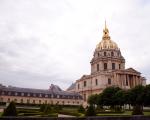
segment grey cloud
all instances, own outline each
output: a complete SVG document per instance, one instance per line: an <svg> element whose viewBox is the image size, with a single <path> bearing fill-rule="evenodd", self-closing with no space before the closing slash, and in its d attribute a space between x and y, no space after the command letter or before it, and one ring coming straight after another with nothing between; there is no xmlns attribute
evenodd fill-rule
<svg viewBox="0 0 150 120"><path fill-rule="evenodd" d="M127 67L133 67L142 72L145 77L150 80L149 72L150 68L148 63L150 59L149 49L150 27L150 3L148 0L142 1L131 0L121 1L101 1L97 0L95 1L87 0L83 1L65 0L60 0L56 1L52 0L7 0L1 0L0 7L0 82L7 84L26 87L47 88L51 82L52 83L59 85L65 89L73 82L84 74L90 74L90 61L92 58L95 47L101 39L103 26L104 26L104 20L106 17L112 39L117 42L127 63Z"/></svg>

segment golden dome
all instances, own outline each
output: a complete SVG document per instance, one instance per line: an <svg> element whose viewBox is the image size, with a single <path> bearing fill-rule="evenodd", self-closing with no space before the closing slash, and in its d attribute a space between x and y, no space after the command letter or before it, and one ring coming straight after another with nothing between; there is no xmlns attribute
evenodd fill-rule
<svg viewBox="0 0 150 120"><path fill-rule="evenodd" d="M97 50L106 49L119 49L117 44L113 41L111 39L109 35L109 31L106 25L106 21L105 23L105 27L103 31L103 35L102 40L96 47Z"/></svg>

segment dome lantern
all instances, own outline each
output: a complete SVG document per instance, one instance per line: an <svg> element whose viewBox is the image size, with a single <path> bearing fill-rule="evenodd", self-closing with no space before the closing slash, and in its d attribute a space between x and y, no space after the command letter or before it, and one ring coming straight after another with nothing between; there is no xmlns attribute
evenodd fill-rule
<svg viewBox="0 0 150 120"><path fill-rule="evenodd" d="M103 34L102 41L96 46L96 50L109 49L119 49L117 44L113 41L112 41L110 36L109 35L109 31L106 24L106 20L105 23L105 28L103 30Z"/></svg>

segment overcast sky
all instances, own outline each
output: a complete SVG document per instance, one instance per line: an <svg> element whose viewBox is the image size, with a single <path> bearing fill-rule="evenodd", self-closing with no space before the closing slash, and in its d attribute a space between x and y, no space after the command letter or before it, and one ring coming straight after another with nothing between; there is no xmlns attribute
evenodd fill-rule
<svg viewBox="0 0 150 120"><path fill-rule="evenodd" d="M126 68L131 67L139 71L148 79L146 83L149 83L150 77L150 6L150 0L0 0L0 84L34 88L48 89L51 83L58 85L62 88L65 89L78 79L84 74L90 74L90 60L92 59L94 50L97 44L101 41L105 18L110 32L111 39L117 43L121 50L122 54L126 60Z"/></svg>

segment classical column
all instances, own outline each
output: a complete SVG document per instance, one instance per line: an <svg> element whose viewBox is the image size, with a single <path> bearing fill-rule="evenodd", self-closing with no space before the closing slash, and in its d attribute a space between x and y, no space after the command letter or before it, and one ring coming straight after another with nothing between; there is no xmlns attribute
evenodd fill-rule
<svg viewBox="0 0 150 120"><path fill-rule="evenodd" d="M131 89L130 78L129 80L129 75L127 74L128 85Z"/></svg>
<svg viewBox="0 0 150 120"><path fill-rule="evenodd" d="M134 75L132 76L133 80L133 87L135 87L135 76Z"/></svg>

